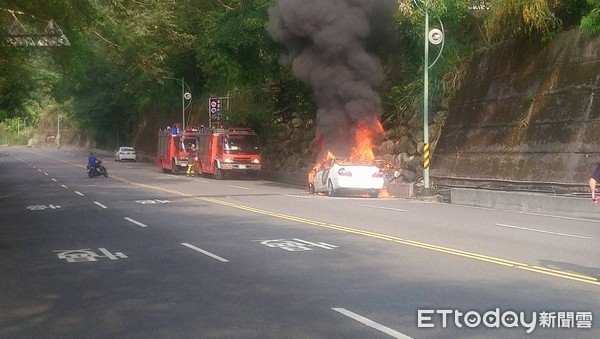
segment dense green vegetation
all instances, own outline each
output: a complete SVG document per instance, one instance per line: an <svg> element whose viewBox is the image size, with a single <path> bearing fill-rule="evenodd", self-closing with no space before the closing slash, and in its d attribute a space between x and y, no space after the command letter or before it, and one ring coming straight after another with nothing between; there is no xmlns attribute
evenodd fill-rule
<svg viewBox="0 0 600 339"><path fill-rule="evenodd" d="M0 122L0 138L15 135L20 120L32 125L52 107L57 114L63 114L93 135L99 143L109 146L128 137L135 121L148 110L177 111L181 104L180 89L174 81L164 77L184 78L194 94L193 102L206 103L209 96L230 93L234 98L229 120L265 130L297 118L308 122L314 119L316 109L311 96L311 88L294 78L284 57L286 48L274 42L267 32L269 21L268 10L277 0L0 0L0 25L5 35L17 19L28 30L42 32L50 19L56 22L71 42L69 47L31 47L15 46L6 39L0 39ZM472 54L508 39L525 38L547 41L560 31L576 27L594 33L600 31L600 0L429 0L431 23L435 25L438 17L444 24L446 41L442 57L430 73L433 109L443 109L459 87L466 63ZM383 125L390 126L421 111L422 100L423 12L410 0L378 0L374 13L372 33L366 46L381 59L386 73L386 80L380 91L384 101ZM415 0L422 8L427 1Z"/></svg>

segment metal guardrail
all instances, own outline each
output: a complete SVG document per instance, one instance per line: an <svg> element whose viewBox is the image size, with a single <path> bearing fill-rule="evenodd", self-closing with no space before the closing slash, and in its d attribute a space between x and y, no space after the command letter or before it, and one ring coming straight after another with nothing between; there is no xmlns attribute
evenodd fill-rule
<svg viewBox="0 0 600 339"><path fill-rule="evenodd" d="M586 183L545 182L535 181L524 181L505 179L481 178L447 177L449 176L433 176L436 180L436 186L446 188L467 188L478 189L497 190L519 192L550 193L550 194L570 196L582 196L590 193Z"/></svg>

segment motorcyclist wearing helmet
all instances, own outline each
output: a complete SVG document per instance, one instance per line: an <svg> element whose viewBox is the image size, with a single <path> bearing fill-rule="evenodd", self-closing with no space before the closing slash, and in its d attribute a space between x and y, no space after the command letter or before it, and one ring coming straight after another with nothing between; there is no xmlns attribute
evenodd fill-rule
<svg viewBox="0 0 600 339"><path fill-rule="evenodd" d="M95 157L94 152L90 152L90 156L88 157L88 161L90 169L95 169L96 167L97 162L97 158Z"/></svg>

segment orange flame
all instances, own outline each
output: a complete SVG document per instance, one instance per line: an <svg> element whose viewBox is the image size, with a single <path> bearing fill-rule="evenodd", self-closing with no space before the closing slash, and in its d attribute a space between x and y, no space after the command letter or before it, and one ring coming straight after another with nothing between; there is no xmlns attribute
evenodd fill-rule
<svg viewBox="0 0 600 339"><path fill-rule="evenodd" d="M361 124L357 127L354 145L351 150L349 161L354 164L371 164L374 159L374 152L373 154L374 143L373 138L378 134L383 134L383 128L380 123L377 121L376 125L372 128L365 124Z"/></svg>
<svg viewBox="0 0 600 339"><path fill-rule="evenodd" d="M354 144L351 149L351 154L345 162L348 162L354 164L372 164L374 160L374 139L375 137L384 133L384 129L379 121L375 119L375 124L360 123L356 129ZM327 166L330 161L336 158L334 154L329 149L326 154L316 163L308 174L308 180L309 184L314 184L314 176L321 166Z"/></svg>
<svg viewBox="0 0 600 339"><path fill-rule="evenodd" d="M328 162L334 159L335 159L335 157L331 151L328 151L324 157L314 165L312 170L308 172L308 182L311 184L315 183L314 182L314 176L317 171L322 167L327 165Z"/></svg>
<svg viewBox="0 0 600 339"><path fill-rule="evenodd" d="M380 191L378 197L379 198L389 198L396 197L393 194L389 193L388 189L387 187L383 187Z"/></svg>

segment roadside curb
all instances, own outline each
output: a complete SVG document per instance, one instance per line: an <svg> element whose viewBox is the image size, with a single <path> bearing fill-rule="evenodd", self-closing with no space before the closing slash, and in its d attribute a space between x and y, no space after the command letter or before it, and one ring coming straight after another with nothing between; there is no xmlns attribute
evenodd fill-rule
<svg viewBox="0 0 600 339"><path fill-rule="evenodd" d="M481 189L459 188L451 188L451 201L452 204L489 208L512 211L551 215L565 217L600 220L600 205L592 202L590 198L539 193L527 192L511 192Z"/></svg>

